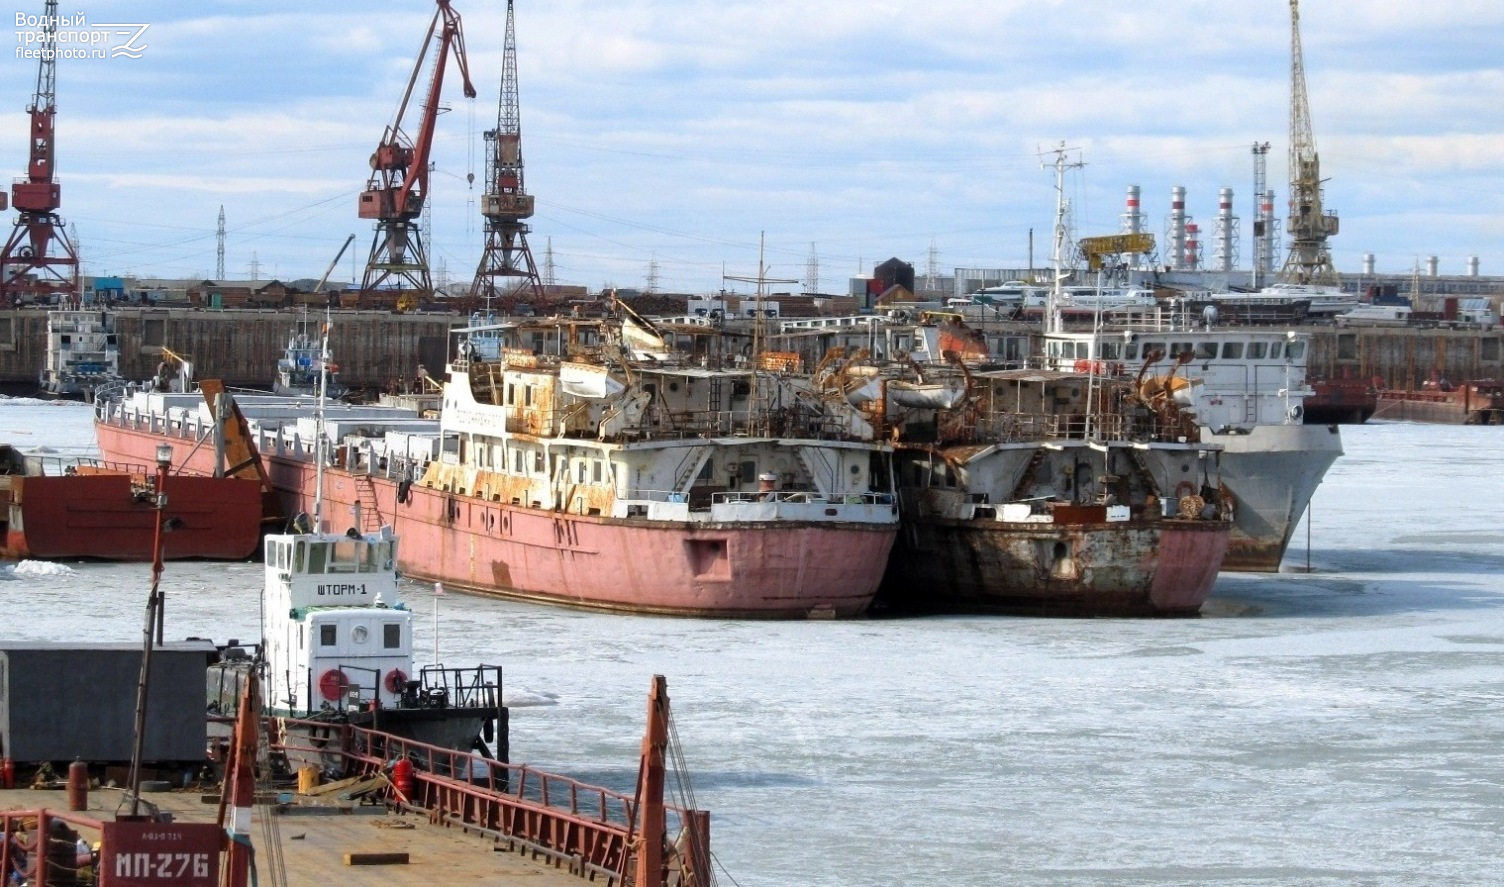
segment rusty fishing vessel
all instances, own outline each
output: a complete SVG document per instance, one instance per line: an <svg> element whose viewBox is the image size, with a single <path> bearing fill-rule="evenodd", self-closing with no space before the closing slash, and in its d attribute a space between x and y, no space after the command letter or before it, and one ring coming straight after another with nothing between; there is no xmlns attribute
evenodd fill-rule
<svg viewBox="0 0 1504 887"><path fill-rule="evenodd" d="M986 359L980 342L970 346L955 328L946 333L950 366L908 363L881 367L837 356L815 383L826 392L835 389L879 414L895 445L902 523L880 599L898 608L1066 616L1196 616L1214 584L1231 536L1231 500L1218 477L1219 446L1185 438L1194 425L1167 391L1152 384L1107 383L1070 373L1035 370L969 369L967 358Z"/></svg>
<svg viewBox="0 0 1504 887"><path fill-rule="evenodd" d="M359 509L358 529L388 524L405 540L398 564L404 575L463 589L540 602L629 612L736 618L850 617L865 612L876 592L899 522L891 485L891 450L852 409L830 411L803 395L795 368L776 355L721 354L707 340L673 349L649 321L626 312L619 324L563 319L473 324L457 330L437 421L394 407L329 405L325 425L331 455L324 491L329 510ZM186 441L179 466L189 472L205 471L215 437L228 434L230 450L245 458L258 454L289 515L310 510L315 487L315 422L307 399L237 396L244 427L216 422L208 401L190 394L137 391L95 405L100 450L110 458L137 458L163 440Z"/></svg>

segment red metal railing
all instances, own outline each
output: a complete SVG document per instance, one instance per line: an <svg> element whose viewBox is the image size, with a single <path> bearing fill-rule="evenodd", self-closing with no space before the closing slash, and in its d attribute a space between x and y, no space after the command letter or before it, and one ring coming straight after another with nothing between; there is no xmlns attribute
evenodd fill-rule
<svg viewBox="0 0 1504 887"><path fill-rule="evenodd" d="M90 848L98 845L103 823L90 817L44 809L32 810L8 810L0 813L0 869L5 884L23 882L32 887L48 887L49 883L73 885L80 883L80 876L92 868L95 859L80 853L78 846L80 839Z"/></svg>
<svg viewBox="0 0 1504 887"><path fill-rule="evenodd" d="M432 820L490 836L511 849L547 859L577 875L619 883L630 864L630 845L638 809L632 796L529 767L508 764L469 753L434 746L367 729L324 722L286 719L276 733L289 760L342 758L349 775L373 775L387 770L394 761L405 757L414 767L411 797L393 799L405 807L427 813ZM675 846L707 847L708 819L702 812L669 807L666 832ZM310 735L322 737L316 742L306 738Z"/></svg>

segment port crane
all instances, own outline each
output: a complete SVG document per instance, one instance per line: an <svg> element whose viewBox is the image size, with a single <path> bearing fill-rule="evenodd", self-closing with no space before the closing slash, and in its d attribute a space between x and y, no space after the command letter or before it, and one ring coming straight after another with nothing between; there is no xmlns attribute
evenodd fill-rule
<svg viewBox="0 0 1504 887"><path fill-rule="evenodd" d="M1290 0L1292 34L1291 41L1291 80L1289 165L1290 191L1286 229L1291 239L1286 261L1278 276L1279 282L1335 286L1340 283L1332 263L1327 241L1339 231L1337 214L1323 209L1323 185L1312 127L1305 78L1299 24L1298 0Z"/></svg>
<svg viewBox="0 0 1504 887"><path fill-rule="evenodd" d="M430 156L447 59L452 52L463 79L463 93L467 99L477 96L468 72L460 15L452 9L448 0L436 0L437 7L397 112L370 159L371 176L359 199L358 218L375 220L375 230L362 283L362 301L372 299L378 291L397 292L396 307L409 307L432 293L428 260L418 224L429 189ZM437 44L434 68L413 139L409 137L402 126L431 42Z"/></svg>
<svg viewBox="0 0 1504 887"><path fill-rule="evenodd" d="M0 254L0 304L11 305L75 298L79 292L77 251L57 210L61 206L60 185L55 179L56 58L57 0L47 0L42 24L44 31L35 87L29 111L29 171L25 180L18 180L12 185L10 202L19 214ZM5 208L4 194L0 192L0 211Z"/></svg>
<svg viewBox="0 0 1504 887"><path fill-rule="evenodd" d="M529 295L535 304L542 302L544 293L535 262L527 242L529 227L526 220L534 214L534 198L525 191L521 148L515 30L513 0L508 0L504 44L504 62L496 129L485 131L486 153L486 181L481 210L485 220L486 242L472 285L472 299L489 307L494 299L515 295Z"/></svg>

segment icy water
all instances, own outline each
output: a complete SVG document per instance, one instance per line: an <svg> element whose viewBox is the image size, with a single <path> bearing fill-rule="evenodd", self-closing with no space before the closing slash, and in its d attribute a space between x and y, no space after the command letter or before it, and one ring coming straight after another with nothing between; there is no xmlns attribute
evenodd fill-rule
<svg viewBox="0 0 1504 887"><path fill-rule="evenodd" d="M1201 619L1164 621L943 618L795 623L744 623L598 615L447 594L437 603L438 657L448 665L502 663L512 700L546 703L513 711L512 759L624 787L633 779L651 674L665 674L697 804L712 811L712 844L722 885L1492 885L1504 880L1504 611L1501 451L1504 429L1379 424L1343 430L1346 451L1316 496L1308 556L1303 526L1282 575L1223 575ZM5 638L140 641L149 573L147 565L22 564L1 571ZM169 564L163 578L169 636L255 637L259 565ZM74 452L92 447L88 408L0 400L0 442ZM403 592L418 614L419 649L434 656L434 599L429 589L412 583Z"/></svg>

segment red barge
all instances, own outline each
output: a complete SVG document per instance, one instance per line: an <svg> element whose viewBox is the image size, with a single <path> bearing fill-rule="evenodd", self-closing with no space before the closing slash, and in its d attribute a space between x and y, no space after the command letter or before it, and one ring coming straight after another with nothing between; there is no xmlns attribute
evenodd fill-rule
<svg viewBox="0 0 1504 887"><path fill-rule="evenodd" d="M1378 393L1378 408L1373 417L1380 419L1438 424L1504 425L1504 382L1491 379L1465 381L1454 386L1444 382L1430 383L1421 390L1384 389Z"/></svg>
<svg viewBox="0 0 1504 887"><path fill-rule="evenodd" d="M6 446L0 454L0 505L0 555L14 559L60 559L67 558L151 562L157 521L157 482L142 464L57 464L55 473L29 470L25 459ZM262 499L260 483L239 477L176 475L165 480L166 503L161 513L167 530L162 537L165 559L248 559L256 553L261 539Z"/></svg>

